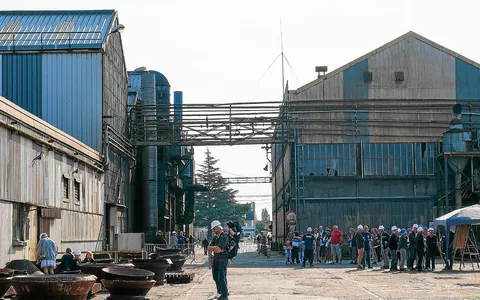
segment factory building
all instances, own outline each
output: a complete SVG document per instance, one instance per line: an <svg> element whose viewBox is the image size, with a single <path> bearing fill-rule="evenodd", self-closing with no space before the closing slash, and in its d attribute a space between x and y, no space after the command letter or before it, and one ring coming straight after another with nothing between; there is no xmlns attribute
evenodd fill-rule
<svg viewBox="0 0 480 300"><path fill-rule="evenodd" d="M2 228L0 232L0 266L14 259L26 259L35 260L36 248L40 233L47 233L55 241L59 251L64 251L68 247L85 250L102 250L103 242L102 226L104 215L104 177L101 165L101 156L99 152L63 132L0 96L0 224Z"/></svg>
<svg viewBox="0 0 480 300"><path fill-rule="evenodd" d="M159 72L142 68L128 73L129 86L128 101L128 113L130 121L130 139L145 143L135 147L136 164L133 176L133 193L136 203L130 212L132 230L136 232L145 232L146 241L150 242L159 230L166 235L173 231L184 231L188 234L194 234L188 225L193 224L195 191L198 191L200 187L193 182L194 174L194 148L187 146L180 146L156 145L156 140L173 136L180 138L182 134L182 117L183 91L174 91L174 106L170 102L170 84L166 77Z"/></svg>
<svg viewBox="0 0 480 300"><path fill-rule="evenodd" d="M91 11L0 11L0 95L74 139L95 153L96 165L104 174L88 174L86 167L78 166L79 177L97 176L102 183L102 187L94 190L105 194L94 198L96 202L91 204L93 215L88 210L74 218L67 218L62 214L62 225L70 222L73 230L88 229L90 237L56 235L58 244L64 240L88 240L96 245L101 241L101 248L112 247L115 234L126 230L126 207L132 206L130 202L130 174L134 164L133 150L126 137L127 123L127 76L120 32L125 28L120 25L117 12L113 10ZM37 179L53 191L62 188L62 181L74 168L74 161L57 158L55 153L55 160L63 160L62 164L51 168ZM52 201L59 204L61 209L78 209L74 203L64 203L59 195L51 193L34 195L29 199L13 197L0 199L16 202ZM94 192L89 185L80 185L85 195ZM74 176L68 175L73 192ZM55 145L59 142L54 134L51 144ZM92 216L101 216L101 221L92 221ZM32 173L26 169L22 170L26 174ZM22 180L21 185L30 184ZM22 166L30 162L22 161Z"/></svg>
<svg viewBox="0 0 480 300"><path fill-rule="evenodd" d="M476 131L478 127L478 102L480 98L480 65L413 32L408 33L329 73L319 74L317 79L295 90L286 90L283 105L294 121L288 126L295 141L289 144L273 144L272 157L273 232L278 241L283 241L290 228L285 219L288 210L295 210L297 217L296 231L305 231L308 226L331 225L337 224L345 232L361 223L374 227L395 225L405 227L416 223L427 224L441 211L453 208L456 188L461 185L471 192L463 197L463 205L479 202L475 177L477 161L470 157L463 172L472 176L464 176L460 185L455 185L455 173L444 158L443 147L442 136L449 128L452 117L452 108L457 102L463 105L461 120L472 145L478 144Z"/></svg>

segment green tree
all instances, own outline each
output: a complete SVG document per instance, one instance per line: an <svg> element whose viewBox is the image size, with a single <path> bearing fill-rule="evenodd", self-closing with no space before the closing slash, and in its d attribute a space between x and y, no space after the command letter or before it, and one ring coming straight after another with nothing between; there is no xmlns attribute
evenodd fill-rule
<svg viewBox="0 0 480 300"><path fill-rule="evenodd" d="M266 222L270 221L270 216L267 209L265 208L263 208L261 214L261 221Z"/></svg>
<svg viewBox="0 0 480 300"><path fill-rule="evenodd" d="M235 196L239 191L227 187L226 181L222 176L219 168L215 166L219 160L214 158L210 151L207 147L204 163L200 165L200 169L196 171L196 175L202 184L210 190L207 192L198 192L195 199L196 207L194 225L200 227L206 227L210 230L210 223L214 220L218 220L221 222L227 222L231 220L237 220L243 223L245 214L250 210L250 205L246 204L240 204L235 200Z"/></svg>

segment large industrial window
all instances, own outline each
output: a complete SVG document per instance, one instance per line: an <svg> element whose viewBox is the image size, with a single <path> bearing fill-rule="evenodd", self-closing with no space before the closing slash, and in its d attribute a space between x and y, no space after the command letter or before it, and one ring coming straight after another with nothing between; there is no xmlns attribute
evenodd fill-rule
<svg viewBox="0 0 480 300"><path fill-rule="evenodd" d="M434 159L435 143L414 143L415 151L415 175L434 175Z"/></svg>
<svg viewBox="0 0 480 300"><path fill-rule="evenodd" d="M297 162L304 165L304 176L356 176L356 148L355 144L306 144L304 147L304 162Z"/></svg>
<svg viewBox="0 0 480 300"><path fill-rule="evenodd" d="M25 211L24 204L18 203L13 203L12 225L13 241L24 241L25 239Z"/></svg>
<svg viewBox="0 0 480 300"><path fill-rule="evenodd" d="M371 176L394 175L398 176L413 175L413 144L393 143L388 144L384 143L372 143L363 145L364 163L363 171L365 176Z"/></svg>

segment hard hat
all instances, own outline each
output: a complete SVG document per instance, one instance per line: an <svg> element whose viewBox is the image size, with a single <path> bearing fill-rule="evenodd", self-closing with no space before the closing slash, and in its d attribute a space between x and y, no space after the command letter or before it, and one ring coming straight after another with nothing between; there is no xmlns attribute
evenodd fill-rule
<svg viewBox="0 0 480 300"><path fill-rule="evenodd" d="M211 224L211 229L214 229L216 227L221 227L221 223L217 220L214 220Z"/></svg>
<svg viewBox="0 0 480 300"><path fill-rule="evenodd" d="M362 230L364 229L362 225L358 225L357 229Z"/></svg>
<svg viewBox="0 0 480 300"><path fill-rule="evenodd" d="M429 231L433 231L435 230L431 227L427 230Z"/></svg>
<svg viewBox="0 0 480 300"><path fill-rule="evenodd" d="M81 251L79 250L75 250L74 253L74 255L81 255Z"/></svg>
<svg viewBox="0 0 480 300"><path fill-rule="evenodd" d="M401 234L405 234L406 232L405 228L404 230L403 228L400 232Z"/></svg>
<svg viewBox="0 0 480 300"><path fill-rule="evenodd" d="M416 228L420 227L419 226L418 224L415 224L411 227Z"/></svg>
<svg viewBox="0 0 480 300"><path fill-rule="evenodd" d="M384 230L384 226L382 225L380 225L379 228L379 230Z"/></svg>
<svg viewBox="0 0 480 300"><path fill-rule="evenodd" d="M391 231L396 231L399 229L395 226L392 226Z"/></svg>
<svg viewBox="0 0 480 300"><path fill-rule="evenodd" d="M417 231L419 232L423 232L423 227L419 227Z"/></svg>
<svg viewBox="0 0 480 300"><path fill-rule="evenodd" d="M312 232L312 228L310 227L308 227L307 230L307 232Z"/></svg>

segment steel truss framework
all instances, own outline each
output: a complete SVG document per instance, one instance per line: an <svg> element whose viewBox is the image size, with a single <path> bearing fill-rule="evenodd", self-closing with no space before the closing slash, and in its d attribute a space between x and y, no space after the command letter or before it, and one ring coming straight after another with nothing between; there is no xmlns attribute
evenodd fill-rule
<svg viewBox="0 0 480 300"><path fill-rule="evenodd" d="M262 183L271 183L273 178L269 177L224 177L223 179L225 180L227 184L243 184ZM196 183L199 184L204 184L204 183L200 178L196 178Z"/></svg>
<svg viewBox="0 0 480 300"><path fill-rule="evenodd" d="M361 128L376 127L415 128L419 126L425 126L443 128L446 122L438 119L440 115L450 116L451 107L461 100L449 99L375 99L299 100L294 101L268 102L229 103L224 104L140 105L133 107L130 112L130 138L134 146L197 146L267 144L295 142L294 129L300 128L303 136L310 135L340 135L356 137L369 134L362 131ZM467 115L479 115L479 107L475 100L468 100L461 103L466 107L471 107ZM332 114L345 114L343 118L332 119ZM334 132L325 125L336 125L338 129ZM366 119L359 116L366 113L375 113Z"/></svg>

